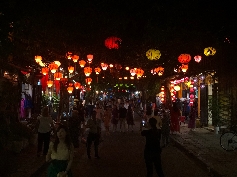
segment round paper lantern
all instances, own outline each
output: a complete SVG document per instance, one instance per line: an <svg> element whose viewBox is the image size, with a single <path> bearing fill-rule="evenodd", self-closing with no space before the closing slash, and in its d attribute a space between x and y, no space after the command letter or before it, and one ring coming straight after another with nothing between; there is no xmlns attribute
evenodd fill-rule
<svg viewBox="0 0 237 177"><path fill-rule="evenodd" d="M82 85L78 82L75 82L74 85L76 89L79 89L81 86Z"/></svg>
<svg viewBox="0 0 237 177"><path fill-rule="evenodd" d="M71 73L71 75L74 71L74 67L73 66L69 66L68 69L69 73Z"/></svg>
<svg viewBox="0 0 237 177"><path fill-rule="evenodd" d="M35 59L36 63L40 63L42 61L42 57L40 56L35 56Z"/></svg>
<svg viewBox="0 0 237 177"><path fill-rule="evenodd" d="M120 38L112 36L113 37L108 37L105 41L105 46L109 49L118 49L120 47L122 40Z"/></svg>
<svg viewBox="0 0 237 177"><path fill-rule="evenodd" d="M79 56L77 55L73 55L72 59L75 64L79 59Z"/></svg>
<svg viewBox="0 0 237 177"><path fill-rule="evenodd" d="M92 68L88 67L85 67L84 70L84 72L86 76L90 76L90 75L92 72Z"/></svg>
<svg viewBox="0 0 237 177"><path fill-rule="evenodd" d="M73 87L69 86L68 89L67 87L68 93L72 93L73 91Z"/></svg>
<svg viewBox="0 0 237 177"><path fill-rule="evenodd" d="M190 94L190 99L194 99L194 95L192 94Z"/></svg>
<svg viewBox="0 0 237 177"><path fill-rule="evenodd" d="M41 71L43 75L47 75L49 71L49 69L45 67L41 69Z"/></svg>
<svg viewBox="0 0 237 177"><path fill-rule="evenodd" d="M51 72L51 73L55 73L57 70L58 69L58 65L54 63L50 63L52 64L49 64L49 68Z"/></svg>
<svg viewBox="0 0 237 177"><path fill-rule="evenodd" d="M89 54L88 56L87 54L88 63L92 63L93 57L93 55Z"/></svg>
<svg viewBox="0 0 237 177"><path fill-rule="evenodd" d="M48 82L47 80L47 85L48 87L52 87L53 83L53 81L49 80Z"/></svg>
<svg viewBox="0 0 237 177"><path fill-rule="evenodd" d="M62 73L58 72L57 71L54 75L55 80L59 80L63 77Z"/></svg>
<svg viewBox="0 0 237 177"><path fill-rule="evenodd" d="M158 60L161 56L161 52L159 50L153 49L149 49L146 53L147 58L150 60Z"/></svg>
<svg viewBox="0 0 237 177"><path fill-rule="evenodd" d="M194 57L195 62L199 63L201 61L202 57L198 55Z"/></svg>
<svg viewBox="0 0 237 177"><path fill-rule="evenodd" d="M85 66L86 62L84 60L80 60L79 63L80 67L84 68L83 67Z"/></svg>
<svg viewBox="0 0 237 177"><path fill-rule="evenodd" d="M101 69L98 67L97 67L94 69L96 74L98 75L100 73Z"/></svg>
<svg viewBox="0 0 237 177"><path fill-rule="evenodd" d="M92 79L91 78L87 78L85 79L87 84L90 85L92 81Z"/></svg>
<svg viewBox="0 0 237 177"><path fill-rule="evenodd" d="M130 69L130 74L133 76L135 76L136 72L136 70L134 69Z"/></svg>
<svg viewBox="0 0 237 177"><path fill-rule="evenodd" d="M186 64L190 62L191 58L192 57L188 54L182 54L178 57L178 61L182 64Z"/></svg>
<svg viewBox="0 0 237 177"><path fill-rule="evenodd" d="M216 51L216 49L212 47L208 47L204 49L204 54L207 56L211 56L215 55Z"/></svg>

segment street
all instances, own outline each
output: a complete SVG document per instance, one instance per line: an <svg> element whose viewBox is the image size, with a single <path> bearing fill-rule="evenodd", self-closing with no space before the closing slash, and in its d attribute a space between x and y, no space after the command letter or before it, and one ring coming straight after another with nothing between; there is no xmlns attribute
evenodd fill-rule
<svg viewBox="0 0 237 177"><path fill-rule="evenodd" d="M140 135L139 127L139 123L137 120L134 132L111 132L111 134L107 136L103 136L104 141L100 145L99 150L99 154L102 159L97 159L93 158L94 155L92 146L92 159L88 159L86 153L86 149L85 144L81 144L79 149L75 149L75 157L72 169L74 177L80 176L93 177L111 177L109 176L118 177L142 177L146 176L146 170L144 161L143 156L143 151L145 143L145 138ZM206 171L200 167L197 163L178 149L173 143L170 143L168 147L164 148L162 152L162 160L163 168L165 176L170 177L204 177L208 176ZM38 176L46 176L46 169Z"/></svg>

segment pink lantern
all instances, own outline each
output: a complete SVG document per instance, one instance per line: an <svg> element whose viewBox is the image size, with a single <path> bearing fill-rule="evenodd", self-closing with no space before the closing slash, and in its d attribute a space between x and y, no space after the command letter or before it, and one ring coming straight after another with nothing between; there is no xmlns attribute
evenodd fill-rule
<svg viewBox="0 0 237 177"><path fill-rule="evenodd" d="M198 55L194 57L195 62L199 63L201 61L202 57Z"/></svg>

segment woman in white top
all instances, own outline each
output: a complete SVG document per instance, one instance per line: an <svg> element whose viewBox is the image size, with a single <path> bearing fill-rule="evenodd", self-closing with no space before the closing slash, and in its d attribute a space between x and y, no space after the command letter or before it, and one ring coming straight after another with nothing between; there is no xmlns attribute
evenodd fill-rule
<svg viewBox="0 0 237 177"><path fill-rule="evenodd" d="M43 153L45 155L47 154L49 146L50 138L51 129L53 128L53 121L49 114L49 112L48 107L44 107L42 110L42 115L41 115L37 118L38 120L38 145L37 156L40 156L42 151L43 144L44 144Z"/></svg>
<svg viewBox="0 0 237 177"><path fill-rule="evenodd" d="M46 162L50 161L50 163L47 174L48 177L72 177L71 167L73 160L74 152L74 148L72 143L70 139L70 135L69 135L67 127L63 125L59 125L56 132L57 132L57 137L56 135L55 141L50 143L48 153L46 157Z"/></svg>

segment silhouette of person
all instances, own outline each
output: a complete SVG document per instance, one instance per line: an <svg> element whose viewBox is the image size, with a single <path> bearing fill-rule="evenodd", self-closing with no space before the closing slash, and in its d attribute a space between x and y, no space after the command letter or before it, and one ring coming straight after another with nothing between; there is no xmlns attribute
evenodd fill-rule
<svg viewBox="0 0 237 177"><path fill-rule="evenodd" d="M161 149L160 144L161 134L161 130L156 128L157 120L153 117L149 119L149 123L151 127L151 129L147 130L143 130L141 133L142 136L145 136L146 140L146 143L144 151L144 157L146 165L147 173L147 177L152 177L153 175L153 164L154 164L156 171L159 177L164 177L161 161Z"/></svg>

